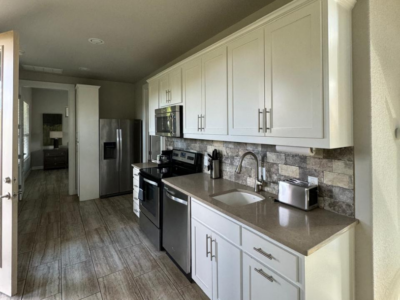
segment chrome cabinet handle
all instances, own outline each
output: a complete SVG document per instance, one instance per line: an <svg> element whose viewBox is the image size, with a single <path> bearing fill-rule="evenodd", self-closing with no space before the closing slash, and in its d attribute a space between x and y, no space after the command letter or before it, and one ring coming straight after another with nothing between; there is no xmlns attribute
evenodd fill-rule
<svg viewBox="0 0 400 300"><path fill-rule="evenodd" d="M210 237L207 233L206 238L206 256L207 258L209 253L210 254L211 253L208 248L208 239L210 238L211 240L211 235Z"/></svg>
<svg viewBox="0 0 400 300"><path fill-rule="evenodd" d="M135 212L138 213L138 210L134 209Z"/></svg>
<svg viewBox="0 0 400 300"><path fill-rule="evenodd" d="M267 117L269 113L269 123L271 124L271 114L272 108L268 111L265 107L264 112L265 110L265 122L264 127L265 125L265 131L266 131L270 130L271 133L271 125L268 128L268 117Z"/></svg>
<svg viewBox="0 0 400 300"><path fill-rule="evenodd" d="M271 282L274 282L274 280L273 276L269 275L266 273L261 269L254 268L255 271L264 277Z"/></svg>
<svg viewBox="0 0 400 300"><path fill-rule="evenodd" d="M214 241L210 236L211 244L211 251L210 252L211 256L210 257L212 262L214 256L214 258L217 256L213 255L213 242L216 242L215 238Z"/></svg>
<svg viewBox="0 0 400 300"><path fill-rule="evenodd" d="M172 100L172 95L170 90L168 90L169 94L169 102L173 101Z"/></svg>
<svg viewBox="0 0 400 300"><path fill-rule="evenodd" d="M200 124L199 126L200 115L198 115L198 129L196 130L200 131Z"/></svg>
<svg viewBox="0 0 400 300"><path fill-rule="evenodd" d="M261 128L260 125L260 114L263 114L264 112L264 110L258 109L258 132L260 132L262 130L264 133L264 129L263 125Z"/></svg>
<svg viewBox="0 0 400 300"><path fill-rule="evenodd" d="M135 184L134 187L138 188L137 184L136 186Z"/></svg>
<svg viewBox="0 0 400 300"><path fill-rule="evenodd" d="M201 130L205 130L204 126L203 128L204 124L203 126L203 120L205 117L205 115L200 115L201 123L200 131Z"/></svg>
<svg viewBox="0 0 400 300"><path fill-rule="evenodd" d="M273 258L273 256L271 254L267 253L260 248L253 247L254 250L266 257L270 259L271 261Z"/></svg>

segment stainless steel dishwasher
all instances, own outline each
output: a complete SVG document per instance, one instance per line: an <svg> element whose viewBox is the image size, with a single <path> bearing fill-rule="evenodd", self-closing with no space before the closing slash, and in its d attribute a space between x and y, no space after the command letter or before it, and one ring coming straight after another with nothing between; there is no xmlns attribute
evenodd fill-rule
<svg viewBox="0 0 400 300"><path fill-rule="evenodd" d="M189 197L183 193L169 186L164 185L163 198L163 247L169 255L186 275L190 276L191 268L191 262L190 255L191 249L190 245L191 239L191 224L190 220L191 214L191 207Z"/></svg>

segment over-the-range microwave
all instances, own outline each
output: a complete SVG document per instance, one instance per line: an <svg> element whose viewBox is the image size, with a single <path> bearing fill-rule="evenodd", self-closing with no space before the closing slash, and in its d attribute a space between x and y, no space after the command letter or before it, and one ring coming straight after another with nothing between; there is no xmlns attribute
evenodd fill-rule
<svg viewBox="0 0 400 300"><path fill-rule="evenodd" d="M175 106L173 106L157 109L155 111L155 121L156 135L160 136L175 137L183 137L183 108L180 104Z"/></svg>

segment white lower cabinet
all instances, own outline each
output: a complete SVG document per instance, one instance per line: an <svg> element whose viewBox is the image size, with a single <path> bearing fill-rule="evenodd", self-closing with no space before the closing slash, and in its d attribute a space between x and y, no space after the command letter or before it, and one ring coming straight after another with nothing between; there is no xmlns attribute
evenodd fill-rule
<svg viewBox="0 0 400 300"><path fill-rule="evenodd" d="M192 277L210 299L227 300L237 300L241 299L241 250L233 245L217 234L199 222L193 219L192 222Z"/></svg>
<svg viewBox="0 0 400 300"><path fill-rule="evenodd" d="M300 299L300 295L299 288L285 280L274 272L258 262L247 254L243 254L243 300L283 300L296 300Z"/></svg>
<svg viewBox="0 0 400 300"><path fill-rule="evenodd" d="M133 168L133 211L139 218L140 216L139 201L138 197L139 189L139 174L140 170L137 168Z"/></svg>
<svg viewBox="0 0 400 300"><path fill-rule="evenodd" d="M211 237L211 230L195 220L192 219L192 277L204 292L211 300L212 296L212 267L211 258L209 237Z"/></svg>
<svg viewBox="0 0 400 300"><path fill-rule="evenodd" d="M235 220L191 197L192 215L192 278L211 300L217 300L346 300L354 300L354 227L336 237L312 254L305 256L289 248Z"/></svg>

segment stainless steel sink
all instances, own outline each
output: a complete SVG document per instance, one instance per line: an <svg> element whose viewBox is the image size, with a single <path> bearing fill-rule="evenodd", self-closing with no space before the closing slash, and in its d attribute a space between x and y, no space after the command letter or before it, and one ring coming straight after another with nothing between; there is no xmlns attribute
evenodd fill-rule
<svg viewBox="0 0 400 300"><path fill-rule="evenodd" d="M254 203L265 199L264 197L256 193L245 190L244 190L234 189L236 190L231 190L215 194L209 196L216 200L231 206L242 206Z"/></svg>

